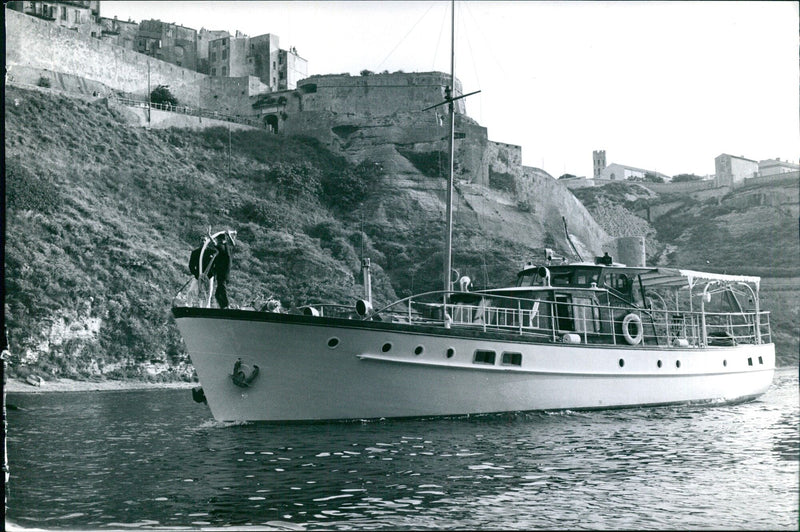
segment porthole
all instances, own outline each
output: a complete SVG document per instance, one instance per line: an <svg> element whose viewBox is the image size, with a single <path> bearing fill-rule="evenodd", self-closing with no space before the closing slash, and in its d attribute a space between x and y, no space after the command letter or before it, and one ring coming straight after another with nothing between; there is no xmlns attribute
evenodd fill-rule
<svg viewBox="0 0 800 532"><path fill-rule="evenodd" d="M676 363L676 368L680 368L681 367L681 363L680 360L677 360Z"/></svg>
<svg viewBox="0 0 800 532"><path fill-rule="evenodd" d="M447 358L451 358L453 357L455 353L455 349L451 347L449 347L446 352L446 356Z"/></svg>
<svg viewBox="0 0 800 532"><path fill-rule="evenodd" d="M662 367L662 362L663 361L659 360L657 362L657 367L660 368Z"/></svg>
<svg viewBox="0 0 800 532"><path fill-rule="evenodd" d="M329 348L333 349L337 347L339 345L340 341L337 337L333 337L328 340L327 344Z"/></svg>
<svg viewBox="0 0 800 532"><path fill-rule="evenodd" d="M726 367L727 367L727 360L723 360L723 366Z"/></svg>
<svg viewBox="0 0 800 532"><path fill-rule="evenodd" d="M625 361L624 363L624 359L619 359L619 363L618 361L620 367L624 367Z"/></svg>
<svg viewBox="0 0 800 532"><path fill-rule="evenodd" d="M424 347L420 345L415 348L414 353L416 355L420 355L423 353L424 349Z"/></svg>
<svg viewBox="0 0 800 532"><path fill-rule="evenodd" d="M392 344L388 342L384 344L383 345L381 349L383 353L386 353L390 351L392 347Z"/></svg>

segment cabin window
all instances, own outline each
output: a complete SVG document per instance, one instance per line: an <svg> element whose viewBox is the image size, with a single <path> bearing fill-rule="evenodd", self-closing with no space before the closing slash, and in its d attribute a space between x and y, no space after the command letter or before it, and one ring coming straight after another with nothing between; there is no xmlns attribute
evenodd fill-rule
<svg viewBox="0 0 800 532"><path fill-rule="evenodd" d="M555 272L551 273L551 286L572 286L572 271L563 271L561 272Z"/></svg>
<svg viewBox="0 0 800 532"><path fill-rule="evenodd" d="M578 286L589 287L593 283L597 284L599 277L599 272L596 270L585 270L581 269L575 271L575 285Z"/></svg>
<svg viewBox="0 0 800 532"><path fill-rule="evenodd" d="M606 275L605 280L605 285L615 290L624 294L628 294L630 290L631 282L626 274L618 274L612 273Z"/></svg>
<svg viewBox="0 0 800 532"><path fill-rule="evenodd" d="M522 358L522 354L517 352L503 352L502 357L502 365L510 365L521 366Z"/></svg>
<svg viewBox="0 0 800 532"><path fill-rule="evenodd" d="M495 351L489 350L476 350L474 357L474 363L494 365L495 361L496 355Z"/></svg>

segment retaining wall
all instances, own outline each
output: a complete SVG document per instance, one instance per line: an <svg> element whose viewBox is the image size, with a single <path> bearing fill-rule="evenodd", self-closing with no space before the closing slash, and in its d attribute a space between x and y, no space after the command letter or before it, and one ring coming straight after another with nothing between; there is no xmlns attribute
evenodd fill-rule
<svg viewBox="0 0 800 532"><path fill-rule="evenodd" d="M111 87L115 90L146 97L148 86L148 69L151 89L160 84L168 85L171 92L184 105L199 106L197 83L206 76L91 37L86 37L52 23L5 8L6 38L6 63L9 73L13 76L15 67L25 67L77 76Z"/></svg>

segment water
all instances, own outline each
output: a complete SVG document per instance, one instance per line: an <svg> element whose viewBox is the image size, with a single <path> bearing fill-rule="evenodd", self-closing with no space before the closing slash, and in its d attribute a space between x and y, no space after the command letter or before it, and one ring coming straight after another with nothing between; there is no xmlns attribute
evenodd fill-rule
<svg viewBox="0 0 800 532"><path fill-rule="evenodd" d="M210 528L230 526L259 529L598 529L797 529L800 421L797 368L779 370L771 389L756 402L714 407L688 406L594 412L482 416L473 418L309 424L256 424L224 425L213 421L207 408L192 402L190 390L9 394L8 401L21 409L9 412L8 448L11 474L7 519L18 527L99 529L108 528Z"/></svg>

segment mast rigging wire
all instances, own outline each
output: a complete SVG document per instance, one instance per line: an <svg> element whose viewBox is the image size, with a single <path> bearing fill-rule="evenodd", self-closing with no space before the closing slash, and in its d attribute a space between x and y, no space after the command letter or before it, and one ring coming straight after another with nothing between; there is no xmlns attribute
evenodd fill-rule
<svg viewBox="0 0 800 532"><path fill-rule="evenodd" d="M380 70L380 68L396 50L407 38L423 18L428 14L435 4L432 4L428 9L415 23L411 28L400 40L395 46L379 64L376 68L376 70Z"/></svg>

